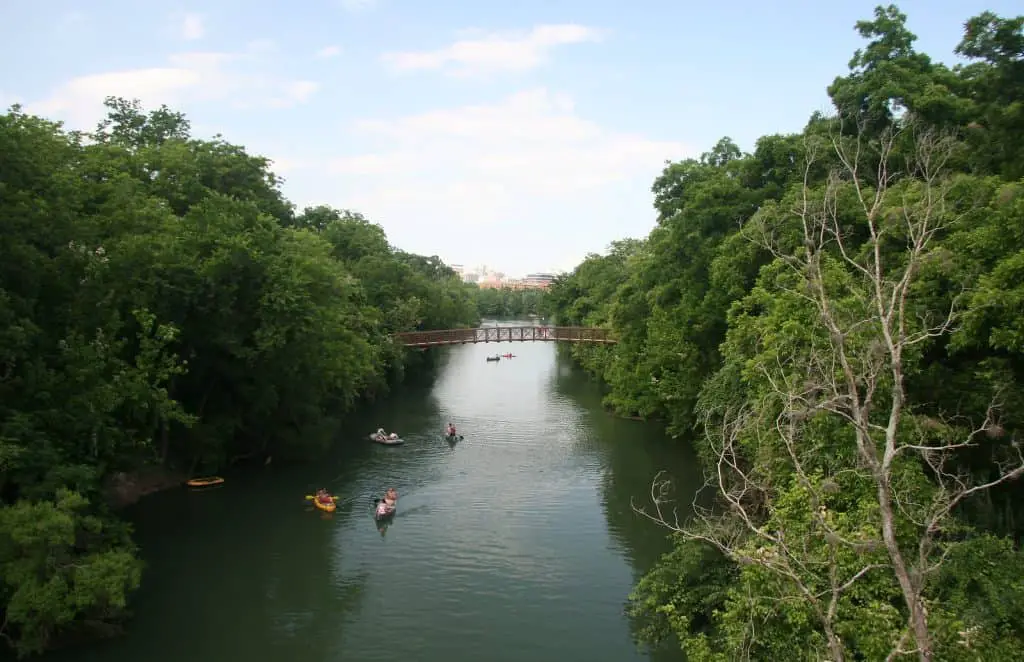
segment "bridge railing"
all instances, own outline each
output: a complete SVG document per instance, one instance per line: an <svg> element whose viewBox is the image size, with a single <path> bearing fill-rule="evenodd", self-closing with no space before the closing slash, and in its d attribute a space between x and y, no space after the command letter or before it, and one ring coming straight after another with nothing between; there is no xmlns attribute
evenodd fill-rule
<svg viewBox="0 0 1024 662"><path fill-rule="evenodd" d="M489 327L403 332L394 334L394 339L405 346L416 347L473 343L547 341L602 343L615 343L607 329L592 327L507 326L509 327Z"/></svg>
<svg viewBox="0 0 1024 662"><path fill-rule="evenodd" d="M407 346L426 346L471 343L476 342L476 329L466 328L460 329L422 331L396 333L393 337L396 341Z"/></svg>

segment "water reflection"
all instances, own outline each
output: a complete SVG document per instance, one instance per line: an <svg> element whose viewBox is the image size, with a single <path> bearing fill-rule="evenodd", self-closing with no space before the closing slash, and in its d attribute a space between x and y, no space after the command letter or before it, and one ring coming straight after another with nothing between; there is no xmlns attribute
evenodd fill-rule
<svg viewBox="0 0 1024 662"><path fill-rule="evenodd" d="M651 481L663 470L674 486L674 496L680 508L681 520L686 514L684 510L704 484L699 462L688 441L668 438L657 424L650 424L619 418L603 410L601 388L591 380L566 357L559 356L557 370L551 384L551 390L559 396L571 398L583 413L585 427L590 433L577 441L590 445L602 462L601 489L601 503L614 536L639 573L646 572L668 546L664 539L669 532L635 513L633 503L642 507L650 502Z"/></svg>
<svg viewBox="0 0 1024 662"><path fill-rule="evenodd" d="M284 500L279 493L251 490L228 483L222 490L195 492L178 491L155 495L139 505L145 516L137 519L137 533L147 565L143 588L133 606L138 616L131 624L128 637L56 655L54 659L95 660L193 660L198 642L203 659L291 659L315 654L323 631L335 628L344 615L360 609L360 597L369 575L357 570L336 575L336 551L330 543L333 523L307 511L300 490L296 499ZM245 477L231 482L246 483Z"/></svg>
<svg viewBox="0 0 1024 662"><path fill-rule="evenodd" d="M703 475L696 454L686 440L670 440L657 425L619 418L603 410L601 388L580 369L574 366L569 358L560 353L557 370L551 381L551 388L556 394L573 399L584 413L585 425L592 433L579 439L579 443L590 444L602 461L600 484L601 506L608 523L609 531L623 555L631 564L636 582L671 548L670 531L635 512L634 507L650 507L652 481L659 472L672 481L681 523L685 522L692 512L688 507L703 485ZM684 657L670 640L653 655L656 660L676 660Z"/></svg>
<svg viewBox="0 0 1024 662"><path fill-rule="evenodd" d="M129 638L73 657L77 660L172 662L235 659L258 662L287 659L328 662L345 659L438 662L460 659L614 662L648 659L631 644L621 605L637 577L666 548L664 532L631 512L630 497L643 497L656 470L667 468L684 484L695 463L684 447L665 440L655 427L612 418L600 410L598 388L557 357L553 343L516 343L513 359L489 365L483 359L498 350L483 343L437 351L438 381L431 387L412 385L352 416L339 435L339 450L313 465L275 466L229 474L223 490L198 496L175 490L144 501L137 511L139 535L150 569ZM373 498L393 486L401 496L395 517L379 522L373 518ZM321 485L339 497L337 510L326 518L302 499ZM407 444L393 448L370 443L365 436L379 427L398 431ZM452 444L442 434L450 420L465 438Z"/></svg>

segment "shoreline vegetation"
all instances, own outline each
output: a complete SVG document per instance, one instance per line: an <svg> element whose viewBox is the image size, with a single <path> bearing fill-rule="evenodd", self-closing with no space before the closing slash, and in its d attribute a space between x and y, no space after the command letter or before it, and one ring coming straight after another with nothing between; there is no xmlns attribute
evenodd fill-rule
<svg viewBox="0 0 1024 662"><path fill-rule="evenodd" d="M132 592L141 584L143 565L127 524L115 511L157 490L179 487L188 478L246 460L302 461L328 449L343 418L360 404L384 397L397 385L433 375L437 352L410 352L389 340L393 332L477 326L480 319L478 293L439 259L392 248L382 228L357 213L321 206L297 210L283 196L268 161L220 138L195 139L184 116L164 107L146 113L137 102L109 97L107 118L88 136L23 112L16 105L0 116L0 418L0 637L21 656L121 631Z"/></svg>
<svg viewBox="0 0 1024 662"><path fill-rule="evenodd" d="M835 115L813 114L801 134L763 136L747 154L726 137L701 157L668 164L652 188L659 221L647 238L614 241L606 255L591 255L551 286L548 307L561 324L608 327L619 341L615 346L575 345L565 350L606 387L605 405L620 415L662 419L670 435L693 441L708 476L706 507L674 502L672 485L654 476L651 497L633 507L674 536L674 548L639 582L627 607L638 643L652 646L676 640L691 661L764 660L1024 660L1024 515L1024 386L1024 17L1006 18L986 12L967 20L956 52L963 63L950 68L917 51L905 15L891 4L855 26L865 43L828 89Z"/></svg>
<svg viewBox="0 0 1024 662"><path fill-rule="evenodd" d="M605 405L624 417L662 421L672 436L691 438L713 478L714 506L677 521L670 486L655 479L656 501L635 506L674 535L676 546L637 585L628 608L638 641L651 646L675 637L691 660L802 659L1024 659L1024 617L1022 483L1024 232L1024 20L984 13L967 21L957 52L967 63L950 68L915 50L905 16L890 4L856 25L866 44L829 88L836 116L813 115L801 134L764 136L748 154L725 137L702 157L669 164L652 188L659 223L647 238L616 241L607 255L592 255L542 297L466 286L441 260L395 249L380 227L358 213L321 206L297 210L284 198L268 161L222 139L197 140L183 114L110 97L107 118L88 136L14 108L0 116L0 589L3 597L0 636L21 655L118 631L144 570L129 527L114 507L241 458L298 461L325 450L346 414L414 377L432 374L436 352L408 352L388 339L393 332L475 326L481 316L554 315L563 324L610 327L620 342L613 347L571 346L572 357L609 388Z"/></svg>

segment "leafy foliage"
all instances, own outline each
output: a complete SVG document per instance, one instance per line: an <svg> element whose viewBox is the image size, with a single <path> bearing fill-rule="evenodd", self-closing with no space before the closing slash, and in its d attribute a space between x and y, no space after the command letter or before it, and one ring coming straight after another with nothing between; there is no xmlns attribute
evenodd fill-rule
<svg viewBox="0 0 1024 662"><path fill-rule="evenodd" d="M357 214L318 206L297 214L281 193L267 161L221 139L193 139L186 118L164 107L146 114L136 102L111 98L108 116L89 139L14 108L0 117L0 349L0 595L4 615L0 632L21 654L40 650L81 627L104 630L124 616L128 595L139 585L140 567L127 527L112 516L106 504L107 487L115 476L154 470L212 469L248 456L298 456L328 445L336 422L362 399L382 395L410 369L430 369L430 358L406 353L388 339L392 332L473 325L478 321L475 300L456 275L437 258L408 254L390 246L382 229Z"/></svg>
<svg viewBox="0 0 1024 662"><path fill-rule="evenodd" d="M546 300L545 291L540 289L515 289L507 287L494 288L471 285L478 312L481 317L492 318L520 318L532 315L543 315Z"/></svg>
<svg viewBox="0 0 1024 662"><path fill-rule="evenodd" d="M1024 165L1020 111L1024 106L1024 17L1005 19L988 12L968 20L957 52L971 62L951 69L916 51L906 16L890 4L855 26L867 42L829 89L837 116L813 115L802 134L763 136L748 155L726 138L699 158L669 164L652 188L658 224L646 239L616 242L606 255L593 255L552 286L549 303L560 322L609 327L620 341L615 347L571 347L573 357L608 386L607 404L623 414L660 417L675 436L690 438L700 422L707 433L695 443L713 478L719 500L695 521L666 523L680 533L677 548L640 582L630 604L642 641L654 642L674 634L692 660L773 659L1016 659L1024 649L1024 618L1014 610L1019 594L1022 487L1019 481L1022 384L1021 299L1024 258Z"/></svg>

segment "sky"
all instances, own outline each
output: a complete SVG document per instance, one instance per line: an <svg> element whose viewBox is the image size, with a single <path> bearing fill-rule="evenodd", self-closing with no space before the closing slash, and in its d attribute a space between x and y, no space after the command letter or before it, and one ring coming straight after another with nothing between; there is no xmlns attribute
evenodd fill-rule
<svg viewBox="0 0 1024 662"><path fill-rule="evenodd" d="M826 87L846 70L854 50L864 44L853 28L857 20L870 18L876 2L753 1L619 0L306 0L290 3L267 0L144 3L113 0L91 2L0 0L0 108L19 102L25 111L64 121L69 128L92 129L103 114L102 99L109 95L137 98L150 109L165 104L188 115L196 138L217 135L273 160L287 197L300 207L323 204L357 211L382 226L395 246L470 267L482 264L512 276L571 269L590 252L603 252L614 239L645 236L656 223L650 187L666 162L698 156L725 135L750 151L760 135L800 131L812 112L830 110ZM917 48L950 65L966 19L987 9L1008 17L1022 12L1018 0L917 0L898 3L918 37Z"/></svg>

